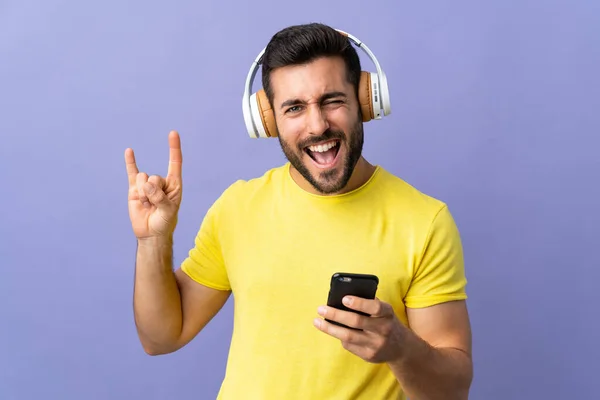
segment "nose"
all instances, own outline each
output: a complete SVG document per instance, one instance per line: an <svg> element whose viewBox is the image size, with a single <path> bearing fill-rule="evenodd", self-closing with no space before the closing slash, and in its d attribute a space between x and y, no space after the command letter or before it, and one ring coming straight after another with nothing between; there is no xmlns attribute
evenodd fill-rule
<svg viewBox="0 0 600 400"><path fill-rule="evenodd" d="M307 130L309 134L318 136L324 133L329 127L329 123L326 115L318 104L312 104L314 105L307 110L306 118Z"/></svg>

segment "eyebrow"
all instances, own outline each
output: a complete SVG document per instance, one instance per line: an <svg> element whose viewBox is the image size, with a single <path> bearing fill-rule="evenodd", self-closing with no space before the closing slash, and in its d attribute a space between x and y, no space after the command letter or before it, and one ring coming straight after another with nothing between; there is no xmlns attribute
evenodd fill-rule
<svg viewBox="0 0 600 400"><path fill-rule="evenodd" d="M335 92L329 92L325 94L319 98L319 102L323 102L324 101L332 98L341 97L345 98L347 97L345 93L343 92L337 91L333 91ZM299 104L303 104L307 102L304 101L296 98L297 99L289 99L281 103L280 108L282 108Z"/></svg>

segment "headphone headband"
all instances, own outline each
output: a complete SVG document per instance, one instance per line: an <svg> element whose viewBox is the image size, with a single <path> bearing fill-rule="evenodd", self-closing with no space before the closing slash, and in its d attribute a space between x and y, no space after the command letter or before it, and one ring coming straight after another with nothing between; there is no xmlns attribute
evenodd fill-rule
<svg viewBox="0 0 600 400"><path fill-rule="evenodd" d="M251 65L246 78L242 102L242 109L246 128L251 138L266 138L276 136L276 132L273 111L268 103L262 90L251 95L252 85L261 64L266 46L259 53ZM371 115L368 116L363 115L363 122L372 119L381 119L383 115L389 115L391 111L387 79L376 57L367 45L354 36L341 30L335 29L341 34L345 36L359 48L365 52L376 68L377 73L362 73L361 80L361 91L363 114L365 110Z"/></svg>

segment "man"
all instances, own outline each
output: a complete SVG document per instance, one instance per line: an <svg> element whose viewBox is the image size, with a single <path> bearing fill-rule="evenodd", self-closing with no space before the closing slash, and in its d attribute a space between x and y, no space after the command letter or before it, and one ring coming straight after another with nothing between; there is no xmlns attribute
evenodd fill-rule
<svg viewBox="0 0 600 400"><path fill-rule="evenodd" d="M178 133L169 134L170 162L166 178L139 173L131 148L125 153L129 182L129 207L132 226L138 242L134 296L135 321L144 351L153 355L175 352L194 338L222 307L232 292L235 298L234 329L226 372L218 399L401 399L467 399L472 376L471 339L465 292L466 284L459 233L445 204L424 194L362 156L363 130L357 90L361 67L357 54L345 36L319 23L287 27L272 38L263 57L263 86L274 112L280 145L289 162L253 180L234 182L209 208L187 259L173 273L172 240L182 193L182 154ZM380 279L376 300L349 297L347 306L370 316L325 307L331 275L336 272L375 273ZM357 329L351 329L326 322L325 317Z"/></svg>

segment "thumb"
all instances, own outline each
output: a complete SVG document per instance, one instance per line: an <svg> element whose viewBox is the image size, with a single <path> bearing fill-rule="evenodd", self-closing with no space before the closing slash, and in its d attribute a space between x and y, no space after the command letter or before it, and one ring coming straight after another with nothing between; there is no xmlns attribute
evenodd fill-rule
<svg viewBox="0 0 600 400"><path fill-rule="evenodd" d="M169 206L170 202L168 198L162 189L158 187L154 184L150 182L146 182L144 185L144 190L147 196L150 203L155 206L160 207Z"/></svg>

